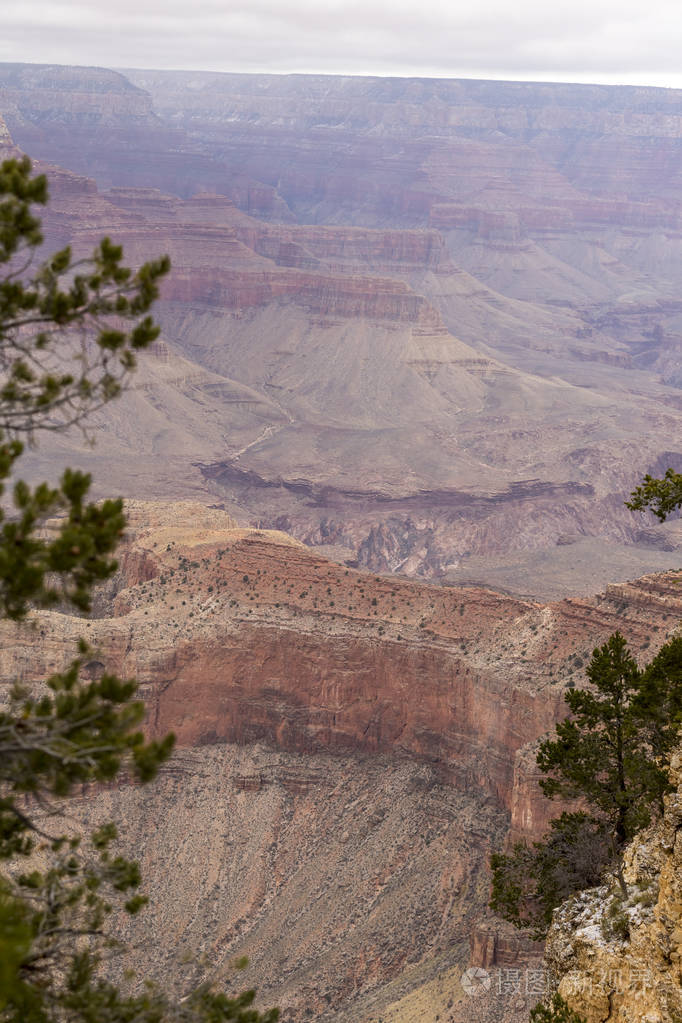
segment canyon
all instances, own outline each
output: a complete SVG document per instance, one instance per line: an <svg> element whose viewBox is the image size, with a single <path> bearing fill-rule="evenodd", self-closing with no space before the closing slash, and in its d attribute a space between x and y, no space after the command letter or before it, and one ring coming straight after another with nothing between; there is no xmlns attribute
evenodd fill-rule
<svg viewBox="0 0 682 1023"><path fill-rule="evenodd" d="M120 785L82 793L75 803L85 824L114 817L153 885L150 909L126 931L149 974L178 977L188 956L204 957L232 983L231 962L246 952L251 963L235 984L258 986L261 1005L280 1004L285 1020L381 1023L523 1021L536 995L469 997L459 982L464 968L538 968L540 951L488 913L488 853L513 838L538 838L555 810L538 792L534 745L562 714L565 687L581 684L592 649L619 628L642 663L679 627L682 523L632 515L623 502L645 472L682 471L681 91L511 83L130 71L0 64L0 155L30 152L51 183L44 223L47 252L67 244L85 256L104 234L121 243L132 265L168 251L174 264L155 309L163 333L141 360L132 388L89 422L87 435L49 435L23 458L30 479L50 478L65 464L93 471L97 496L125 495L130 525L115 578L100 590L90 618L41 611L32 629L0 623L0 682L38 682L68 661L81 634L97 649L86 670L95 678L104 666L138 679L150 736L176 732L179 748L153 787Z"/></svg>
<svg viewBox="0 0 682 1023"><path fill-rule="evenodd" d="M50 452L51 461L79 460L128 496L205 497L225 503L241 522L285 530L331 557L376 571L457 582L475 581L542 598L553 598L678 564L677 533L627 513L622 502L644 473L679 466L681 349L679 147L682 100L674 90L455 81L225 75L1 65L0 109L16 144L51 165L52 191L48 238L54 245L72 241L82 253L104 232L120 240L133 262L168 250L175 266L158 306L164 340L145 361L136 394L96 428L107 435L106 455L74 444Z"/></svg>
<svg viewBox="0 0 682 1023"><path fill-rule="evenodd" d="M539 794L534 744L561 717L565 687L580 683L591 649L619 627L639 659L647 659L678 627L682 604L678 574L653 575L630 584L614 584L598 596L543 604L478 588L435 585L344 568L282 533L240 527L224 510L189 501L172 502L129 502L129 527L116 576L99 591L93 614L85 619L54 611L35 614L31 625L2 624L0 683L39 681L68 662L81 635L94 649L85 677L97 677L105 666L138 681L152 737L175 731L179 747L156 783L145 788L124 784L83 794L70 809L88 826L113 816L152 884L153 904L126 932L149 974L160 977L181 976L187 955L205 957L220 974L242 953L251 961L239 983L257 985L262 1004L280 1004L286 1019L299 1019L305 1005L321 1020L434 1019L439 1012L456 1021L470 1019L471 1003L458 982L470 962L489 968L537 966L540 951L489 916L487 859L508 836L537 838L556 809ZM505 998L490 1005L491 1018L521 1020L530 1005L527 996L516 1007Z"/></svg>

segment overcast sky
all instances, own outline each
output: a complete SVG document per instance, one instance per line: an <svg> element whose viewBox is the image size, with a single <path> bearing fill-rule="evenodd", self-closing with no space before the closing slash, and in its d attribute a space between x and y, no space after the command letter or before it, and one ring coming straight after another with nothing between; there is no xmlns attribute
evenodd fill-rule
<svg viewBox="0 0 682 1023"><path fill-rule="evenodd" d="M462 77L478 77L682 86L682 0L434 0L73 0L1 0L0 60L121 67Z"/></svg>

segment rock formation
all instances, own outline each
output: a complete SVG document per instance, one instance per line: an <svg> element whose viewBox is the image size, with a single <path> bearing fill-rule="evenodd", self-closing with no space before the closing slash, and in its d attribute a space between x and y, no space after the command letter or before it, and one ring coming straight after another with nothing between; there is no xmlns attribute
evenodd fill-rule
<svg viewBox="0 0 682 1023"><path fill-rule="evenodd" d="M151 736L175 730L180 748L153 788L122 786L82 794L78 809L87 822L115 816L153 884L153 908L128 930L150 972L166 979L187 952L204 954L223 971L243 952L252 959L243 981L298 1021L306 1004L322 1023L521 1020L540 995L528 978L541 970L536 950L487 914L489 852L510 837L538 837L555 811L536 786L535 743L563 711L563 687L582 678L591 650L618 627L644 660L678 627L682 602L674 572L615 582L679 564L680 525L652 526L624 510L623 499L645 471L682 470L680 269L682 92L510 83L156 73L1 64L0 147L6 156L28 150L49 175L52 199L45 221L46 244L87 254L104 233L120 241L134 264L168 250L174 263L157 308L163 337L142 357L134 388L90 425L99 447L57 436L27 457L33 479L71 463L93 469L100 493L172 499L173 505L130 501L131 526L116 577L100 592L91 618L41 613L34 631L1 625L0 680L38 680L68 661L81 634L97 649L85 671L95 676L105 665L139 680ZM550 949L560 989L589 1022L639 1018L672 1023L680 1009L677 803L670 799L665 822L628 854L633 903L610 911L611 894L586 895L560 911ZM469 964L493 982L480 998L459 984ZM597 590L596 579L610 582L596 598L543 599ZM598 982L626 964L628 981Z"/></svg>
<svg viewBox="0 0 682 1023"><path fill-rule="evenodd" d="M0 115L0 145L3 149L12 145L12 139L7 126Z"/></svg>
<svg viewBox="0 0 682 1023"><path fill-rule="evenodd" d="M612 1023L639 1020L649 1023L674 1023L682 1016L682 861L680 800L682 796L682 751L672 757L671 778L675 791L667 797L664 817L635 840L625 853L624 872L629 894L626 899L615 884L583 893L557 909L547 943L547 960L560 994L588 1023Z"/></svg>
<svg viewBox="0 0 682 1023"><path fill-rule="evenodd" d="M588 590L596 571L604 582L678 564L677 531L645 528L623 506L623 500L645 472L680 465L680 296L679 127L682 105L678 91L532 84L223 75L1 65L0 107L17 142L49 163L61 162L85 177L54 168L47 242L87 251L104 232L121 240L133 261L169 250L175 266L158 307L164 342L143 362L139 388L97 426L108 433L107 453L58 443L49 453L52 466L78 460L127 496L211 497L227 505L243 523L284 529L333 557L371 570L453 581L482 581L545 598Z"/></svg>
<svg viewBox="0 0 682 1023"><path fill-rule="evenodd" d="M153 911L131 927L130 939L142 943L148 968L163 975L190 950L205 954L222 969L243 952L253 961L243 982L258 984L264 1004L279 1002L295 1020L302 1004L312 1005L320 1020L409 1019L417 998L434 1015L442 1010L458 1021L470 1019L471 1003L457 979L472 960L492 972L536 964L538 954L489 920L487 859L509 830L532 837L541 833L554 808L538 797L532 747L561 712L563 687L580 676L592 646L620 627L640 657L648 657L676 627L682 607L675 576L654 576L590 598L544 605L479 588L442 587L345 568L322 557L285 534L240 528L223 510L191 502L131 504L131 525L116 577L99 593L94 614L86 620L53 612L37 614L35 629L2 625L0 679L40 679L72 657L76 638L84 634L97 651L85 671L95 675L104 665L139 679L150 735L175 730L180 747L156 785L145 790L127 786L84 795L80 807L88 822L114 814L153 884ZM517 1006L503 996L488 1007L493 1018L520 1019L533 993L525 991Z"/></svg>
<svg viewBox="0 0 682 1023"><path fill-rule="evenodd" d="M448 331L442 313L414 286L415 265L432 275L469 324L476 305L483 317L521 329L521 315L507 299L503 303L454 266L439 236L433 233L281 227L260 224L217 196L184 201L143 190L117 189L103 197L88 180L52 170L54 200L47 224L50 245L72 240L78 252L88 252L103 232L119 238L134 261L168 250L175 265L158 308L165 340L142 365L141 386L100 423L110 434L105 455L82 450L83 463L132 496L214 494L227 502L244 521L282 527L309 543L376 571L484 579L493 565L468 566L468 558L508 559L597 533L611 545L594 545L609 566L618 561L617 543L636 542L640 527L619 499L660 456L664 435L675 435L678 413L673 404L635 403L632 397L537 378L483 354ZM633 570L676 564L675 541L654 552L645 544ZM629 438L614 451L613 434ZM131 473L147 457L145 473ZM132 420L145 426L129 433ZM585 587L578 567L577 590Z"/></svg>

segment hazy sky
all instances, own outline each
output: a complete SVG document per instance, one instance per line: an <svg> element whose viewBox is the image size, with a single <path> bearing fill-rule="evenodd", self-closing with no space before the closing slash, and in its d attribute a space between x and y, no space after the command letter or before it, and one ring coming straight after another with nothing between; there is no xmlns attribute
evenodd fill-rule
<svg viewBox="0 0 682 1023"><path fill-rule="evenodd" d="M0 60L99 65L121 67L479 77L646 84L682 87L682 0L434 0L72 0L1 0Z"/></svg>

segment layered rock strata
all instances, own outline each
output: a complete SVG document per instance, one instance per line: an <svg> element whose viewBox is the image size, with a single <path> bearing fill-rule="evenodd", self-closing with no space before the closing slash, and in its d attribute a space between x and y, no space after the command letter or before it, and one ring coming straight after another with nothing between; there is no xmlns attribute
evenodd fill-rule
<svg viewBox="0 0 682 1023"><path fill-rule="evenodd" d="M91 180L51 168L53 200L46 227L50 247L72 242L79 255L88 252L103 233L119 239L133 262L169 251L175 266L158 309L164 341L143 363L137 390L93 428L107 433L106 452L56 440L46 463L79 462L130 496L214 496L251 525L280 528L359 568L457 581L481 580L543 598L587 589L595 570L602 581L675 565L679 538L659 530L650 544L622 501L646 471L678 465L681 456L669 439L680 434L679 231L676 171L664 152L676 146L677 93L501 84L153 75L146 81L103 70L6 65L0 68L0 107L20 142L35 153L67 162L113 188L104 196ZM611 132L622 146L620 191L610 182L609 141L593 132ZM282 187L257 181L264 151L268 170ZM650 169L656 152L667 170L656 179ZM302 180L292 185L292 152ZM572 157L580 149L591 169Z"/></svg>
<svg viewBox="0 0 682 1023"><path fill-rule="evenodd" d="M466 571L466 559L529 552L597 534L612 544L636 544L641 527L624 508L621 499L660 455L661 439L678 431L675 403L656 404L649 396L635 404L611 385L602 392L520 373L474 348L447 329L451 322L473 339L482 319L515 346L531 327L547 346L562 346L581 329L574 313L532 314L530 325L520 303L501 297L455 266L439 234L428 232L281 226L258 223L218 196L201 196L186 202L142 189L117 189L102 197L82 178L77 204L58 175L55 202L48 226L56 244L72 239L79 254L89 251L103 232L117 236L135 262L167 249L175 264L158 309L164 332L166 358L176 363L176 397L151 385L146 409L139 394L120 419L137 418L151 427L136 434L137 460L140 443L193 453L175 475L176 485L219 495L251 522L281 528L365 568L434 577ZM195 410L161 425L159 413L188 401L214 406L207 428L194 430ZM659 567L677 563L660 550L639 564ZM628 442L614 452L612 439L628 429ZM164 439L184 429L186 439L179 444ZM123 464L128 439L121 435L119 464ZM182 359L199 366L193 373L179 367ZM604 366L622 356L604 351ZM158 462L151 457L149 472L159 474ZM129 494L140 486L122 478ZM155 376L158 361L143 363ZM617 553L601 551L613 564Z"/></svg>
<svg viewBox="0 0 682 1023"><path fill-rule="evenodd" d="M97 651L85 671L95 677L103 665L138 678L152 736L175 730L180 748L154 789L125 787L85 798L82 807L90 822L115 814L152 882L153 912L130 936L148 946L149 925L157 938L144 954L152 971L175 970L186 951L193 949L224 968L240 953L253 958L248 979L298 1020L303 1007L313 1005L321 1020L377 1019L392 1004L399 1020L417 989L442 992L447 975L453 1019L468 1019L467 998L454 982L471 958L497 970L527 965L529 951L486 922L488 852L502 844L510 821L517 834L539 835L555 809L537 798L532 746L562 711L563 685L581 677L590 649L619 627L643 659L678 625L682 602L673 577L652 577L594 598L543 605L477 588L446 588L372 575L328 562L285 534L241 529L221 510L183 502L172 505L131 503L131 535L122 550L118 575L99 596L95 616L85 620L42 612L31 630L4 625L0 670L3 681L41 679L71 658L77 636L84 635ZM497 1001L512 1015L523 1010Z"/></svg>

